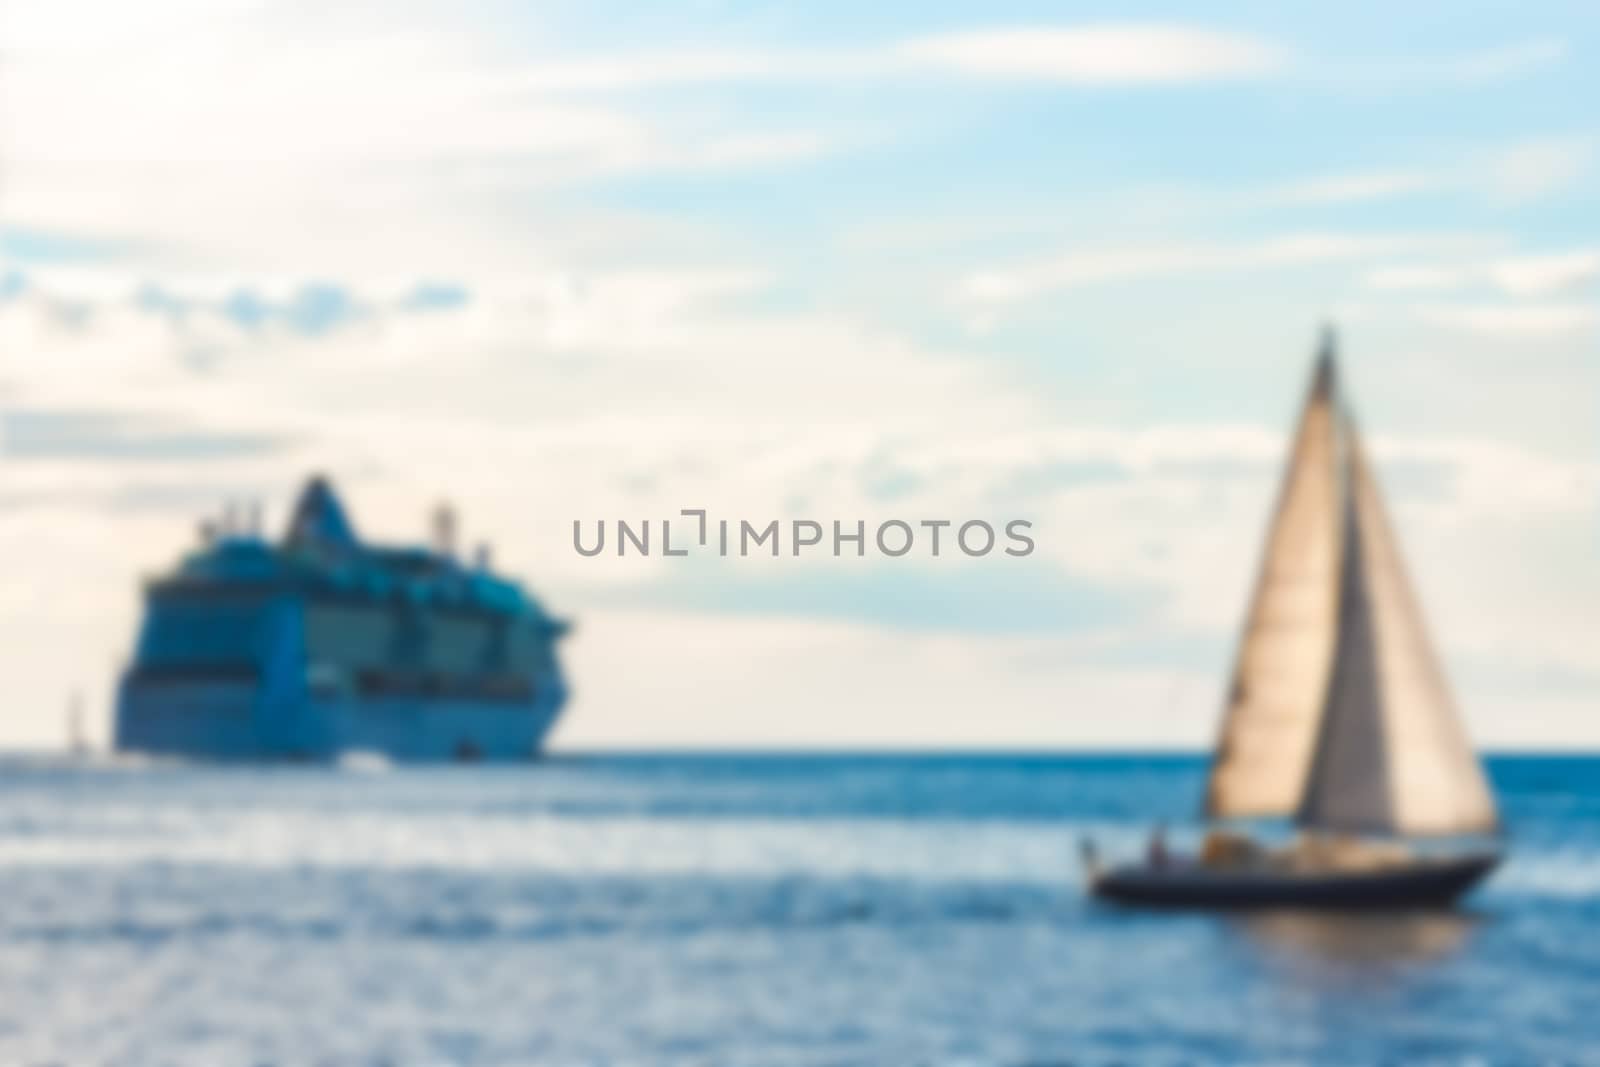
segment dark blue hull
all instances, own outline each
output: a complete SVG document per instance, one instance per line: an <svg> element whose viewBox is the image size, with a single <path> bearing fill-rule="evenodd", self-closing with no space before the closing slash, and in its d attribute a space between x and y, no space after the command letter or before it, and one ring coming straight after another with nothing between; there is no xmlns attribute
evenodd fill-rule
<svg viewBox="0 0 1600 1067"><path fill-rule="evenodd" d="M1381 909L1444 907L1452 904L1495 869L1501 858L1499 852L1477 852L1460 856L1419 859L1406 863L1365 870L1305 872L1215 869L1198 866L1165 866L1131 865L1114 868L1094 878L1089 887L1096 896L1123 904L1148 907L1211 909L1288 908Z"/></svg>
<svg viewBox="0 0 1600 1067"><path fill-rule="evenodd" d="M120 687L114 741L118 750L197 760L240 761L333 761L352 753L378 754L394 762L513 761L535 759L559 715L566 694L553 680L531 701L452 700L443 698L413 697L271 700L254 682L224 680L152 683L129 679Z"/></svg>

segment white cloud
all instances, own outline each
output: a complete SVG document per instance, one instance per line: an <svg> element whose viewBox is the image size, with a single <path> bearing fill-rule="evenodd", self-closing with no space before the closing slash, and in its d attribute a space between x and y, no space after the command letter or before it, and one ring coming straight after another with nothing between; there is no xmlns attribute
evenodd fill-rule
<svg viewBox="0 0 1600 1067"><path fill-rule="evenodd" d="M1483 183L1489 195L1502 202L1516 204L1544 197L1574 186L1589 173L1594 157L1594 138L1584 135L1539 138L1525 141L1495 153L1484 161Z"/></svg>
<svg viewBox="0 0 1600 1067"><path fill-rule="evenodd" d="M1262 72L1274 63L1275 47L1253 38L1178 26L1124 25L974 31L914 39L873 49L831 52L683 51L551 61L523 70L489 62L480 47L423 32L325 33L272 47L259 23L239 18L202 20L189 16L177 35L125 29L112 45L57 39L51 32L23 32L8 57L9 155L27 166L58 163L265 164L277 169L296 162L400 161L462 154L633 157L658 139L654 127L634 113L570 99L575 91L778 77L827 78L849 69L868 74L935 72L1097 84L1189 81ZM697 139L752 137L757 131L691 131ZM744 162L743 154L713 154L713 162ZM116 86L115 106L110 107L103 86ZM679 128L660 141L669 145L687 132ZM658 146L646 154L651 163L666 154Z"/></svg>
<svg viewBox="0 0 1600 1067"><path fill-rule="evenodd" d="M1171 242L1103 247L1071 252L1061 257L973 273L958 284L957 295L962 302L981 306L1014 302L1081 285L1155 277L1211 274L1363 259L1413 249L1475 243L1475 238L1447 234L1321 233L1309 232L1245 242Z"/></svg>
<svg viewBox="0 0 1600 1067"><path fill-rule="evenodd" d="M1568 292L1591 284L1600 274L1600 249L1578 249L1564 252L1505 257L1477 263L1429 264L1399 264L1377 267L1365 275L1365 283L1375 289L1397 291L1458 289L1481 284L1491 285L1512 297L1542 297Z"/></svg>
<svg viewBox="0 0 1600 1067"><path fill-rule="evenodd" d="M1600 274L1600 250L1590 249L1548 255L1516 257L1489 264L1488 273L1493 281L1508 293L1515 296L1540 295L1568 290L1592 283Z"/></svg>
<svg viewBox="0 0 1600 1067"><path fill-rule="evenodd" d="M1254 77L1275 72L1287 64L1286 50L1259 37L1171 25L1111 24L1063 28L1041 27L973 30L910 40L894 50L908 60L969 75L1013 81L1038 80L1087 85L1154 84Z"/></svg>
<svg viewBox="0 0 1600 1067"><path fill-rule="evenodd" d="M1402 171L1377 171L1372 172L1337 175L1286 185L1272 192L1270 198L1289 204L1330 204L1385 199L1422 192L1436 186L1439 179L1427 173Z"/></svg>
<svg viewBox="0 0 1600 1067"><path fill-rule="evenodd" d="M1502 208L1555 196L1574 187L1589 170L1594 142L1588 135L1528 139L1463 151L1452 158L1418 166L1396 167L1322 175L1266 185L1229 190L1157 188L1144 199L1167 202L1188 215L1214 214L1221 208L1247 213L1286 207L1312 208L1317 206L1394 200L1426 194L1464 194Z"/></svg>
<svg viewBox="0 0 1600 1067"><path fill-rule="evenodd" d="M737 116L639 107L539 93L502 93L482 70L494 68L487 43L438 32L375 30L352 19L328 19L311 28L280 25L280 14L265 11L210 18L184 14L128 23L105 40L95 33L81 42L44 27L8 40L0 123L6 161L6 215L8 224L118 240L142 258L205 268L302 270L310 262L345 276L360 258L375 272L399 260L449 269L453 259L479 270L546 259L554 239L593 241L595 232L618 226L622 212L582 220L542 196L549 190L603 177L646 172L687 173L759 168L815 158L835 149L834 134L804 125L741 122Z"/></svg>
<svg viewBox="0 0 1600 1067"><path fill-rule="evenodd" d="M1593 333L1600 323L1600 312L1591 304L1545 304L1486 305L1430 305L1418 309L1418 315L1427 321L1443 326L1488 336L1516 340L1554 340L1578 337Z"/></svg>
<svg viewBox="0 0 1600 1067"><path fill-rule="evenodd" d="M1258 77L1276 72L1288 58L1283 46L1254 35L1155 23L982 28L915 37L868 46L784 50L767 48L658 50L572 59L556 57L525 70L487 76L484 84L503 92L522 91L565 93L624 90L691 84L750 81L808 82L941 76L1076 85L1153 85Z"/></svg>
<svg viewBox="0 0 1600 1067"><path fill-rule="evenodd" d="M552 56L527 69L493 74L483 83L504 91L583 93L743 81L804 82L901 78L940 75L1004 82L1090 86L1160 85L1289 76L1346 86L1457 87L1500 81L1561 64L1570 52L1564 41L1545 37L1479 51L1386 61L1356 58L1334 61L1298 56L1284 43L1258 34L1155 21L1065 25L987 26L893 40L874 45L784 49L750 46L739 48L672 48L573 58Z"/></svg>
<svg viewBox="0 0 1600 1067"><path fill-rule="evenodd" d="M1582 135L1533 138L1462 152L1456 158L1419 167L1390 168L1332 174L1239 191L1206 195L1211 207L1221 204L1254 210L1264 207L1295 206L1303 207L1397 199L1426 193L1465 194L1503 207L1544 199L1571 189L1588 173L1593 156L1594 138ZM1182 200L1182 191L1168 193Z"/></svg>
<svg viewBox="0 0 1600 1067"><path fill-rule="evenodd" d="M1431 265L1394 265L1374 268L1365 275L1365 283L1374 289L1394 291L1433 290L1453 288L1463 285L1471 278L1471 272L1458 267Z"/></svg>
<svg viewBox="0 0 1600 1067"><path fill-rule="evenodd" d="M992 63L997 50L1018 50L1033 78L1133 83L1208 79L1257 62L1271 47L1251 39L1180 27L1139 25L973 32L832 51L672 51L549 60L534 67L506 59L492 43L421 24L378 32L351 19L326 19L312 32L269 10L244 9L205 17L181 4L150 10L148 21L100 17L80 4L47 17L29 13L8 36L6 92L0 102L7 157L7 215L18 224L145 241L143 251L260 262L292 236L302 244L286 258L324 260L339 270L363 247L396 242L450 256L470 221L484 245L500 239L501 219L483 223L489 204L512 200L526 217L533 192L619 174L747 169L813 159L853 140L847 124L777 126L725 114L599 100L587 90L757 78L918 77L1013 77ZM373 250L374 263L397 258L393 250ZM71 24L97 27L81 37L65 31Z"/></svg>
<svg viewBox="0 0 1600 1067"><path fill-rule="evenodd" d="M1509 77L1550 67L1564 62L1571 50L1563 39L1541 38L1509 44L1480 52L1470 53L1440 62L1436 67L1436 72L1448 80L1466 83L1478 83L1502 80Z"/></svg>
<svg viewBox="0 0 1600 1067"><path fill-rule="evenodd" d="M830 61L826 54L786 53L753 48L742 50L715 50L691 49L617 54L575 59L555 57L523 70L488 75L482 80L486 88L500 92L572 93L621 90L730 81L764 80L787 77L808 76Z"/></svg>
<svg viewBox="0 0 1600 1067"><path fill-rule="evenodd" d="M1501 206L1514 205L1550 197L1574 187L1589 171L1593 157L1594 138L1585 135L1532 138L1469 153L1447 164L1423 169L1385 170L1317 178L1260 192L1268 200L1288 204L1340 203L1394 198L1426 192L1463 192Z"/></svg>

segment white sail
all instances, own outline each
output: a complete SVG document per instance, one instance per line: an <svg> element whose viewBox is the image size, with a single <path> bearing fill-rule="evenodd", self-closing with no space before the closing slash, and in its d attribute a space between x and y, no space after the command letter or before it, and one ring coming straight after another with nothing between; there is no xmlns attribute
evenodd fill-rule
<svg viewBox="0 0 1600 1067"><path fill-rule="evenodd" d="M1291 816L1300 805L1311 760L1335 638L1339 554L1338 451L1335 371L1331 336L1325 339L1300 421L1240 643L1220 739L1207 791L1206 814L1213 818Z"/></svg>
<svg viewBox="0 0 1600 1067"><path fill-rule="evenodd" d="M1348 431L1338 638L1313 765L1298 819L1307 828L1395 835L1445 835L1493 831L1497 823L1491 792L1459 718L1412 589L1374 477L1353 426Z"/></svg>

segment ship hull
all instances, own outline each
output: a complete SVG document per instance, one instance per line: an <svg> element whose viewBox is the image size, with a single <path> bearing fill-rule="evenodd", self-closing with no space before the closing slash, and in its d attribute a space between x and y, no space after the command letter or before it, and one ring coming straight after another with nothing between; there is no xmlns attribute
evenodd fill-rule
<svg viewBox="0 0 1600 1067"><path fill-rule="evenodd" d="M1454 856L1421 858L1373 869L1300 871L1212 869L1197 865L1168 866L1130 865L1114 868L1092 878L1089 888L1095 896L1124 905L1176 909L1251 909L1274 908L1363 909L1435 908L1450 906L1492 872L1501 859L1499 852L1486 851Z"/></svg>
<svg viewBox="0 0 1600 1067"><path fill-rule="evenodd" d="M193 760L240 761L334 761L351 753L376 754L394 762L523 761L536 758L559 716L565 693L553 686L534 701L444 700L413 698L320 701L311 699L289 705L267 700L254 685L211 681L155 684L128 679L119 692L115 738L118 750Z"/></svg>

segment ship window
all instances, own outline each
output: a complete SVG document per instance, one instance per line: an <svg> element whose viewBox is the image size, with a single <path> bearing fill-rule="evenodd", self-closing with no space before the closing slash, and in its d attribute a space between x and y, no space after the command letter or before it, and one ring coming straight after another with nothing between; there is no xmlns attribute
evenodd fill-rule
<svg viewBox="0 0 1600 1067"><path fill-rule="evenodd" d="M510 645L509 632L510 625L506 620L497 619L490 624L489 637L484 650L483 667L490 672L502 670L507 666Z"/></svg>
<svg viewBox="0 0 1600 1067"><path fill-rule="evenodd" d="M398 618L391 646L391 657L395 662L405 664L422 664L426 662L429 640L429 634L426 626L418 613L406 610Z"/></svg>
<svg viewBox="0 0 1600 1067"><path fill-rule="evenodd" d="M258 637L264 606L260 602L219 600L174 600L152 603L140 642L138 658L141 664L152 666L184 666L252 663L258 658Z"/></svg>

